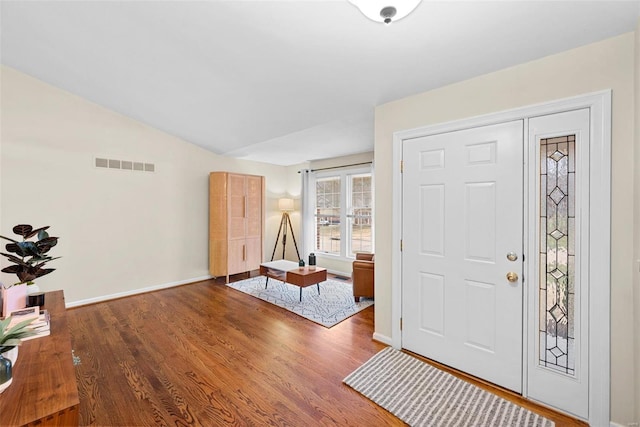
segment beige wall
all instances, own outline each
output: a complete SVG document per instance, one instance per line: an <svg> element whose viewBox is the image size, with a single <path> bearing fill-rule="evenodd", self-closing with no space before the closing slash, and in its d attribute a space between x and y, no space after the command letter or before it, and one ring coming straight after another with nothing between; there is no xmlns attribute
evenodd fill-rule
<svg viewBox="0 0 640 427"><path fill-rule="evenodd" d="M208 276L207 216L208 172L215 170L225 170L266 176L266 233L263 258L271 259L281 219L278 203L280 197L294 197L296 210L290 214L295 237L300 238L300 169L331 167L373 160L373 152L285 167L233 159L217 155L44 83L3 65L1 69L2 99L0 146L2 150L0 161L0 231L10 235L12 226L18 223L52 226L51 231L62 238L54 253L64 257L51 263L57 271L36 281L43 290L63 289L70 304ZM94 167L94 156L156 163L156 173L147 173L99 169ZM333 271L350 273L352 264L325 259L319 263ZM286 251L286 259L296 260L295 246L289 236ZM15 283L15 275L0 273L0 282ZM281 258L281 238L274 258ZM2 259L0 266L9 265Z"/></svg>
<svg viewBox="0 0 640 427"><path fill-rule="evenodd" d="M392 140L393 132L485 114L606 89L613 89L612 180L612 326L612 392L611 399L612 419L622 424L634 421L635 386L633 376L629 374L638 358L634 356L634 346L628 344L634 341L633 274L633 233L629 233L633 223L634 159L632 155L634 144L634 71L634 33L624 35L424 93L379 106L376 110L375 132L376 232L376 286L375 325L377 334L389 337L391 333L391 259L390 242L392 230L391 216L392 184Z"/></svg>
<svg viewBox="0 0 640 427"><path fill-rule="evenodd" d="M274 211L274 198L291 191L288 168L219 156L37 80L10 68L2 67L1 156L0 216L2 234L11 234L11 227L19 222L51 226L51 232L61 239L53 253L64 257L50 264L58 270L36 281L43 290L64 289L67 303L71 303L208 276L208 173L217 169L266 176L267 195L265 258L272 249L281 213ZM157 172L151 173L98 169L93 166L95 156L155 163ZM0 279L3 283L13 283L16 276L3 273ZM2 266L8 265L3 257Z"/></svg>
<svg viewBox="0 0 640 427"><path fill-rule="evenodd" d="M286 251L284 259L294 261L298 261L298 255L296 252L296 244L297 244L300 256L303 256L301 252L300 232L301 186L301 179L298 171L308 167L307 163L284 167L287 185L286 191L271 194L270 209L271 217L266 220L271 223L274 231L273 236L274 241L268 246L265 255L265 260L270 260L273 253L275 261L282 258L283 240L282 236L278 240L277 248L275 245L275 239L280 228L280 223L282 219L282 213L279 209L278 204L278 199L285 197L294 199L294 211L289 212L292 228L287 228L287 236ZM291 237L291 230L293 230L293 237ZM276 250L274 255L274 246Z"/></svg>

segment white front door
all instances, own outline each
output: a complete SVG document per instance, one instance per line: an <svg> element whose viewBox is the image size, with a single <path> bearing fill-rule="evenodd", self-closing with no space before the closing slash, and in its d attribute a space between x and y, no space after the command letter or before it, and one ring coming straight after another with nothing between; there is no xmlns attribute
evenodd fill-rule
<svg viewBox="0 0 640 427"><path fill-rule="evenodd" d="M403 141L402 201L403 205L402 228L402 346L406 349L517 392L522 390L522 328L523 178L523 120L428 136Z"/></svg>

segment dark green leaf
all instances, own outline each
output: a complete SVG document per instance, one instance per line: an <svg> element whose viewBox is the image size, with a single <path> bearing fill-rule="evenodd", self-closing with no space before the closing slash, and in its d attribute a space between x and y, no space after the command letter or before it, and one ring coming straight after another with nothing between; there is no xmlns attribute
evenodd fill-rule
<svg viewBox="0 0 640 427"><path fill-rule="evenodd" d="M45 231L47 227L39 230L38 235L38 240L42 240L49 237L49 234Z"/></svg>
<svg viewBox="0 0 640 427"><path fill-rule="evenodd" d="M15 264L10 266L3 268L5 269L0 270L1 271L6 273L15 274L25 268L25 267L19 265L15 265Z"/></svg>
<svg viewBox="0 0 640 427"><path fill-rule="evenodd" d="M57 245L58 237L48 237L35 243L41 252L46 252L52 248L53 246Z"/></svg>
<svg viewBox="0 0 640 427"><path fill-rule="evenodd" d="M51 226L46 226L36 229L35 229L28 233L28 234L23 238L28 239L32 237L39 233L39 232L47 229Z"/></svg>
<svg viewBox="0 0 640 427"><path fill-rule="evenodd" d="M35 272L35 276L37 277L41 277L54 271L56 270L54 269L40 269Z"/></svg>
<svg viewBox="0 0 640 427"><path fill-rule="evenodd" d="M44 258L38 259L38 261L43 261L38 264L33 267L35 268L40 268L45 265L49 261L61 258L62 257L57 257L51 258L48 257Z"/></svg>
<svg viewBox="0 0 640 427"><path fill-rule="evenodd" d="M17 257L13 255L5 253L0 253L0 255L1 255L5 256L8 260L17 264L28 266L28 263L27 263L20 258Z"/></svg>
<svg viewBox="0 0 640 427"><path fill-rule="evenodd" d="M29 273L28 271L22 271L17 273L16 273L21 282L22 283L35 280L37 276L33 273Z"/></svg>
<svg viewBox="0 0 640 427"><path fill-rule="evenodd" d="M13 228L13 232L18 235L21 235L24 239L33 230L33 226L26 224L19 224L21 225L17 225Z"/></svg>
<svg viewBox="0 0 640 427"><path fill-rule="evenodd" d="M5 247L7 251L11 252L16 253L21 256L26 256L26 255L21 253L21 250L17 243L10 243L5 246Z"/></svg>

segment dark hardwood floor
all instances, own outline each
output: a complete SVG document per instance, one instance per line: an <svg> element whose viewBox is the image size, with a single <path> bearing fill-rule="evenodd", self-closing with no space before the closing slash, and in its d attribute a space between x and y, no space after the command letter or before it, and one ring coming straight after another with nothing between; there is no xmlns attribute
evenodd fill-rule
<svg viewBox="0 0 640 427"><path fill-rule="evenodd" d="M67 310L74 351L81 361L76 370L80 399L80 425L121 426L171 425L180 426L254 425L301 426L392 426L405 424L341 382L341 380L385 346L372 340L374 308L370 307L330 329L323 327L277 307L227 287L217 279ZM524 402L525 406L554 420L559 427L575 425L572 420Z"/></svg>

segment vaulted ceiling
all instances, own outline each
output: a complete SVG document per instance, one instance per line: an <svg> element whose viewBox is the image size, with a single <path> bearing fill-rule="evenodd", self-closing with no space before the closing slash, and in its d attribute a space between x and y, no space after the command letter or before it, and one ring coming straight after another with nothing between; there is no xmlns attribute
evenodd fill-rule
<svg viewBox="0 0 640 427"><path fill-rule="evenodd" d="M640 11L640 1L423 1L410 16L389 26L371 22L346 0L168 1L5 1L1 1L1 63L219 154L285 165L373 150L373 113L376 105L628 32L635 28Z"/></svg>

